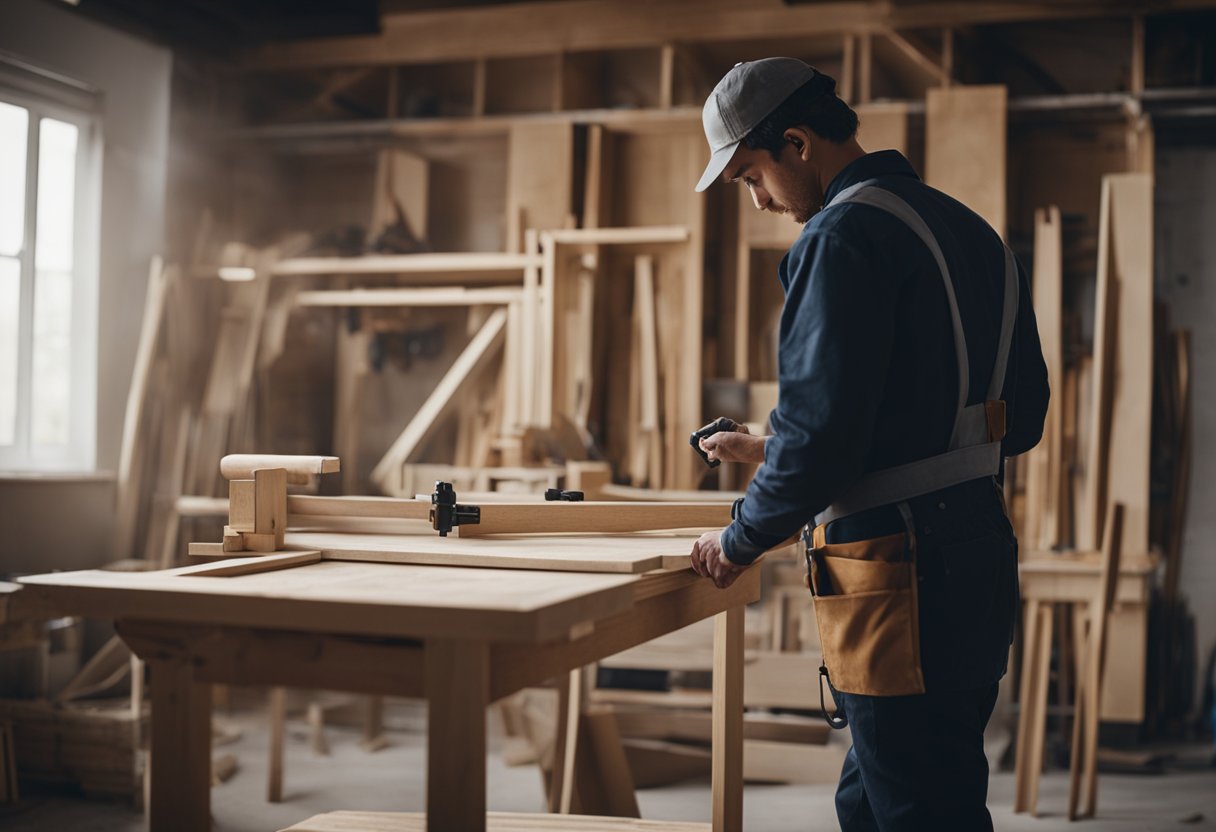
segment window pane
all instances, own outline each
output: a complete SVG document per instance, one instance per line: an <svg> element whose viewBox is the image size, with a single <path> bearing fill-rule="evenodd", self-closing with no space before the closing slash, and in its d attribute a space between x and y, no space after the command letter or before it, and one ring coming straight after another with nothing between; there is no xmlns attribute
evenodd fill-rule
<svg viewBox="0 0 1216 832"><path fill-rule="evenodd" d="M71 346L73 239L77 127L51 119L41 119L40 126L35 263L34 310L32 356L31 439L34 446L65 445L70 439L71 391Z"/></svg>
<svg viewBox="0 0 1216 832"><path fill-rule="evenodd" d="M71 271L73 263L73 246L77 129L74 125L44 117L40 123L37 208L37 226L35 258L37 270Z"/></svg>
<svg viewBox="0 0 1216 832"><path fill-rule="evenodd" d="M13 445L15 435L18 358L18 322L20 303L20 263L17 259L0 257L0 445Z"/></svg>
<svg viewBox="0 0 1216 832"><path fill-rule="evenodd" d="M28 137L28 111L23 108L0 102L0 255L17 255L22 247L24 229L26 152Z"/></svg>

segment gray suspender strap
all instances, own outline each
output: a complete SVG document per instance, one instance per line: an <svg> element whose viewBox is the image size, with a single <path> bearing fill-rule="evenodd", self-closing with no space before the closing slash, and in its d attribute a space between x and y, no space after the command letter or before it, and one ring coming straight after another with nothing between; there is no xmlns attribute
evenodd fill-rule
<svg viewBox="0 0 1216 832"><path fill-rule="evenodd" d="M939 267L951 315L959 375L959 396L948 450L943 454L875 472L865 476L848 492L814 518L817 524L825 524L841 517L925 494L967 481L995 475L999 470L1001 442L989 441L986 409L984 403L968 406L969 368L965 335L952 280L939 244L921 216L902 199L868 180L842 191L827 207L848 202L867 204L888 212L903 222L925 243ZM1013 255L1006 245L1002 322L997 352L987 398L992 401L1000 398L1017 314L1018 294L1017 266Z"/></svg>

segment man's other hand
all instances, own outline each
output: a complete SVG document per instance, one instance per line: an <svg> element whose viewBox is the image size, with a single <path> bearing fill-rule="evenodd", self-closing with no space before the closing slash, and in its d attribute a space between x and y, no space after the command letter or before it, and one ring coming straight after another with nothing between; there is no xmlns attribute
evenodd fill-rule
<svg viewBox="0 0 1216 832"><path fill-rule="evenodd" d="M711 578L719 589L725 589L731 585L746 567L731 563L726 557L721 545L721 537L723 530L716 530L705 533L694 543L690 556L692 568L701 576Z"/></svg>
<svg viewBox="0 0 1216 832"><path fill-rule="evenodd" d="M746 425L739 423L735 431L721 431L699 440L700 447L708 456L711 461L759 463L763 463L766 437L751 435Z"/></svg>

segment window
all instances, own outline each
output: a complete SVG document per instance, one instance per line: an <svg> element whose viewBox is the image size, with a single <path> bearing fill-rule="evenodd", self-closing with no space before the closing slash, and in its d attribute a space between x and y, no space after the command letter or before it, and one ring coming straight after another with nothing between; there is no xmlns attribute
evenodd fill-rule
<svg viewBox="0 0 1216 832"><path fill-rule="evenodd" d="M95 463L96 405L96 336L98 128L92 114L5 84L6 75L0 70L0 471L91 471Z"/></svg>

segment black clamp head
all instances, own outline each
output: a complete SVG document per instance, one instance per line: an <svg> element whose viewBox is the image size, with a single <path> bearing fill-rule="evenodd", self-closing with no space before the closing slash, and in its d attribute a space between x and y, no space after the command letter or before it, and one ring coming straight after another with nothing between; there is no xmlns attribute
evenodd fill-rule
<svg viewBox="0 0 1216 832"><path fill-rule="evenodd" d="M430 512L430 521L434 529L442 536L446 536L455 526L480 523L480 508L476 506L466 506L457 504L457 496L451 483L439 480L431 497L432 505Z"/></svg>
<svg viewBox="0 0 1216 832"><path fill-rule="evenodd" d="M726 417L721 417L716 420L692 433L690 437L690 445L697 452L710 468L714 468L721 464L720 460L710 460L707 453L700 446L700 440L717 433L735 431L739 425L734 421Z"/></svg>
<svg viewBox="0 0 1216 832"><path fill-rule="evenodd" d="M549 501L583 502L584 498L584 492L575 490L563 490L555 488L547 488L544 494L544 500Z"/></svg>

